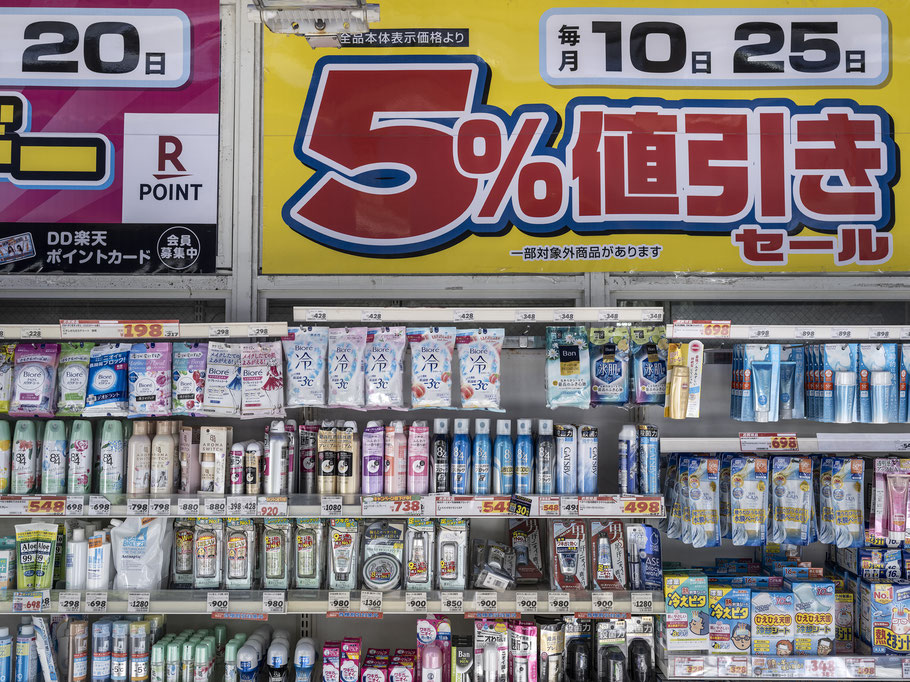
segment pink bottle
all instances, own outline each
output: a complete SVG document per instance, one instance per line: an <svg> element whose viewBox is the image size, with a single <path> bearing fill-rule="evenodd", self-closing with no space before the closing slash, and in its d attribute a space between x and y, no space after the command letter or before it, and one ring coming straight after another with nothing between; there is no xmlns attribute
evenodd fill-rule
<svg viewBox="0 0 910 682"><path fill-rule="evenodd" d="M407 450L407 438L403 421L393 421L385 428L385 466L384 483L385 495L402 495L407 493L407 467L408 463Z"/></svg>
<svg viewBox="0 0 910 682"><path fill-rule="evenodd" d="M429 494L429 428L426 421L415 421L411 426L408 434L407 473L407 494Z"/></svg>

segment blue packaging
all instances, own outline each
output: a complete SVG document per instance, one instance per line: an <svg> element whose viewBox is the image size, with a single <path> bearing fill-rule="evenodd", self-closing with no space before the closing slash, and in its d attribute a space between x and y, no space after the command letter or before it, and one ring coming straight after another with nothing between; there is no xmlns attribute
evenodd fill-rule
<svg viewBox="0 0 910 682"><path fill-rule="evenodd" d="M708 587L709 625L710 652L721 654L747 654L751 652L751 589L747 587L737 587L721 584Z"/></svg>
<svg viewBox="0 0 910 682"><path fill-rule="evenodd" d="M97 621L92 626L92 653L91 676L92 682L109 682L111 671L111 621Z"/></svg>
<svg viewBox="0 0 910 682"><path fill-rule="evenodd" d="M473 471L472 482L473 494L478 495L489 495L492 491L492 444L490 438L490 419L475 419L475 435L473 443L472 466Z"/></svg>
<svg viewBox="0 0 910 682"><path fill-rule="evenodd" d="M641 425L637 426L638 434L638 472L639 480L638 484L639 490L642 494L656 494L660 492L658 483L659 477L659 432L657 427L652 425Z"/></svg>
<svg viewBox="0 0 910 682"><path fill-rule="evenodd" d="M645 524L626 524L626 535L629 559L630 590L663 590L663 577L661 556L660 533L656 528Z"/></svg>
<svg viewBox="0 0 910 682"><path fill-rule="evenodd" d="M664 326L647 327L636 327L631 328L630 337L631 341L630 350L633 362L633 378L635 389L634 402L638 404L664 404L666 388L668 343Z"/></svg>
<svg viewBox="0 0 910 682"><path fill-rule="evenodd" d="M557 466L556 491L558 495L577 494L577 457L578 445L577 430L574 425L556 424L554 431L556 442L556 462Z"/></svg>
<svg viewBox="0 0 910 682"><path fill-rule="evenodd" d="M469 433L469 419L454 419L454 434L452 442L451 471L451 493L457 495L470 494L471 472L472 467L471 456L472 445Z"/></svg>
<svg viewBox="0 0 910 682"><path fill-rule="evenodd" d="M625 494L635 494L639 493L638 480L638 431L634 425L624 425L620 431L618 443L619 469L619 475L620 493Z"/></svg>
<svg viewBox="0 0 910 682"><path fill-rule="evenodd" d="M767 422L775 422L779 420L780 367L781 349L780 344L747 344L743 347L742 390L739 414L739 421L757 421L756 412L754 408L754 391L761 390L766 394L768 401ZM752 365L757 362L771 363L770 373L756 375ZM768 382L756 387L756 381Z"/></svg>
<svg viewBox="0 0 910 682"><path fill-rule="evenodd" d="M514 487L515 493L523 495L533 493L534 467L534 446L531 432L532 424L531 419L518 419L517 424L517 438L515 442L515 483Z"/></svg>
<svg viewBox="0 0 910 682"><path fill-rule="evenodd" d="M33 630L31 634L22 634L22 628L26 626L20 626L20 631L16 638L15 655L15 676L16 682L36 682L38 675L38 664L37 641L32 626L27 626Z"/></svg>
<svg viewBox="0 0 910 682"><path fill-rule="evenodd" d="M0 638L0 682L12 682L13 669L12 668L12 636L8 634Z"/></svg>
<svg viewBox="0 0 910 682"><path fill-rule="evenodd" d="M82 416L127 416L129 404L128 382L128 369L130 349L130 344L100 344L91 349L85 408Z"/></svg>
<svg viewBox="0 0 910 682"><path fill-rule="evenodd" d="M884 387L884 415L886 423L894 423L898 421L898 387L899 369L897 343L869 343L858 345L858 385L857 389L858 415L858 421L865 423L874 423L872 405L871 372L888 372L891 376L891 383Z"/></svg>
<svg viewBox="0 0 910 682"><path fill-rule="evenodd" d="M493 494L511 495L514 487L514 456L513 443L511 437L511 421L507 420L497 420L497 435L493 445Z"/></svg>
<svg viewBox="0 0 910 682"><path fill-rule="evenodd" d="M780 419L803 419L807 417L805 399L806 363L806 349L802 346L793 345L781 347L781 361L794 363L792 386L793 390L789 410L781 413Z"/></svg>
<svg viewBox="0 0 910 682"><path fill-rule="evenodd" d="M858 351L857 344L824 344L820 347L821 353L821 363L820 412L819 421L830 423L835 422L835 375L839 372L858 372ZM852 411L854 422L857 417L855 394L851 407L847 407L848 412Z"/></svg>
<svg viewBox="0 0 910 682"><path fill-rule="evenodd" d="M547 404L548 408L566 407L590 408L590 358L587 331L583 325L570 327L547 327L547 356L546 360Z"/></svg>
<svg viewBox="0 0 910 682"><path fill-rule="evenodd" d="M597 493L598 461L598 427L587 425L580 425L578 429L577 468L577 481L578 493L584 495L591 495Z"/></svg>
<svg viewBox="0 0 910 682"><path fill-rule="evenodd" d="M628 327L606 327L602 328L591 328L589 332L591 359L591 405L610 404L626 404L629 396L629 375L628 371L630 340Z"/></svg>

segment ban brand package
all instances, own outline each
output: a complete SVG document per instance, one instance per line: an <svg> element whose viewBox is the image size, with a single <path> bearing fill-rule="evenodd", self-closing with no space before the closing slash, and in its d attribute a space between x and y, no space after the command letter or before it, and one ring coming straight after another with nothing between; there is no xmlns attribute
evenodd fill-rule
<svg viewBox="0 0 910 682"><path fill-rule="evenodd" d="M591 405L610 404L624 404L628 402L629 394L629 377L630 335L628 327L604 327L600 328L591 328L589 333L591 357Z"/></svg>
<svg viewBox="0 0 910 682"><path fill-rule="evenodd" d="M203 408L206 415L235 416L240 415L242 390L241 371L241 346L236 344L228 344L215 341L208 343Z"/></svg>
<svg viewBox="0 0 910 682"><path fill-rule="evenodd" d="M194 343L174 342L173 347L172 374L172 396L171 400L172 412L173 416L203 416L203 405L206 376L206 361L208 350L208 343Z"/></svg>
<svg viewBox="0 0 910 682"><path fill-rule="evenodd" d="M28 417L52 417L54 413L54 406L57 364L60 348L59 344L18 344L15 351L15 358L9 414L13 416Z"/></svg>
<svg viewBox="0 0 910 682"><path fill-rule="evenodd" d="M163 342L144 342L131 345L129 363L129 411L131 417L169 416L171 412L171 343Z"/></svg>
<svg viewBox="0 0 910 682"><path fill-rule="evenodd" d="M665 327L661 326L649 327L633 326L630 331L630 351L633 364L634 402L638 404L663 404L665 399L667 370L667 363L669 343L666 337Z"/></svg>
<svg viewBox="0 0 910 682"><path fill-rule="evenodd" d="M458 331L456 342L459 355L460 381L463 408L499 409L500 403L501 365L501 353L505 333L503 329L481 329Z"/></svg>
<svg viewBox="0 0 910 682"><path fill-rule="evenodd" d="M451 407L452 363L456 333L455 327L424 327L406 329L411 352L411 393L412 407L418 408L429 407Z"/></svg>
<svg viewBox="0 0 910 682"><path fill-rule="evenodd" d="M286 407L324 406L326 402L326 366L329 331L326 327L309 327L289 328L288 337L283 340L286 363Z"/></svg>
<svg viewBox="0 0 910 682"><path fill-rule="evenodd" d="M768 459L761 457L746 456L733 458L730 462L730 515L731 535L734 546L761 546L765 545L768 513Z"/></svg>
<svg viewBox="0 0 910 682"><path fill-rule="evenodd" d="M68 342L62 344L58 367L57 384L57 399L56 416L81 416L84 408L88 381L88 375L91 350L95 344L83 342Z"/></svg>
<svg viewBox="0 0 910 682"><path fill-rule="evenodd" d="M329 330L328 347L328 405L335 407L350 407L359 408L364 406L364 355L368 331L365 326L355 328L333 328Z"/></svg>
<svg viewBox="0 0 910 682"><path fill-rule="evenodd" d="M241 406L241 414L245 417L284 417L284 386L282 368L282 350L280 341L251 343L241 344L241 381L242 385Z"/></svg>
<svg viewBox="0 0 910 682"><path fill-rule="evenodd" d="M9 412L15 354L15 344L0 344L0 413L5 413Z"/></svg>
<svg viewBox="0 0 910 682"><path fill-rule="evenodd" d="M91 349L86 401L86 405L82 416L127 416L129 405L128 366L130 351L130 344L100 344Z"/></svg>
<svg viewBox="0 0 910 682"><path fill-rule="evenodd" d="M809 526L812 519L813 498L812 481L812 461L809 457L789 456L777 456L772 459L772 492L771 496L773 508L772 527L769 541L780 544L807 545L810 539Z"/></svg>
<svg viewBox="0 0 910 682"><path fill-rule="evenodd" d="M691 460L688 480L691 533L690 544L696 548L720 546L720 539L718 513L719 505L719 477L720 463L717 458L699 457Z"/></svg>
<svg viewBox="0 0 910 682"><path fill-rule="evenodd" d="M546 359L547 403L548 408L566 407L589 408L591 403L589 346L586 328L582 326L570 327L547 327L546 343L547 355Z"/></svg>
<svg viewBox="0 0 910 682"><path fill-rule="evenodd" d="M404 355L407 339L405 327L385 327L369 330L367 334L365 372L366 394L366 407L385 408L400 408L404 406L403 393L403 381Z"/></svg>

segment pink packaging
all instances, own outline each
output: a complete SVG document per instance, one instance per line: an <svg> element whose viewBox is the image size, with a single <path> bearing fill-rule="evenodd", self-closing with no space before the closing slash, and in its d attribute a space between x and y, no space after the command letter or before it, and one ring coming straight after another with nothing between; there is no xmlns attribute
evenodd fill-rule
<svg viewBox="0 0 910 682"><path fill-rule="evenodd" d="M362 641L360 637L346 637L342 642L341 649L344 656L350 659L359 661L361 659L362 649Z"/></svg>
<svg viewBox="0 0 910 682"><path fill-rule="evenodd" d="M388 669L385 663L380 661L371 660L366 663L362 669L360 678L361 682L389 682Z"/></svg>
<svg viewBox="0 0 910 682"><path fill-rule="evenodd" d="M242 385L241 416L246 417L261 417L266 416L285 417L282 350L280 341L273 342L241 344L241 379Z"/></svg>
<svg viewBox="0 0 910 682"><path fill-rule="evenodd" d="M428 618L417 620L416 679L422 679L421 670L421 664L423 657L423 650L431 644L435 644L441 651L443 668L442 675L442 680L451 680L451 645L452 633L450 620L446 618Z"/></svg>
<svg viewBox="0 0 910 682"><path fill-rule="evenodd" d="M520 679L537 680L538 665L537 646L538 629L535 623L524 621L512 622L508 623L508 679L513 680ZM516 670L518 661L526 670L520 674L516 674Z"/></svg>
<svg viewBox="0 0 910 682"><path fill-rule="evenodd" d="M134 343L130 348L129 363L129 417L151 417L170 416L172 391L171 384L171 344L167 342Z"/></svg>
<svg viewBox="0 0 910 682"><path fill-rule="evenodd" d="M394 651L396 656L410 657L416 660L417 654L417 649L409 649L399 648Z"/></svg>
<svg viewBox="0 0 910 682"><path fill-rule="evenodd" d="M345 658L340 662L339 675L341 682L358 682L360 675L360 665L359 660Z"/></svg>
<svg viewBox="0 0 910 682"><path fill-rule="evenodd" d="M19 417L54 417L55 407L57 364L60 351L60 344L20 344L16 345L9 415Z"/></svg>
<svg viewBox="0 0 910 682"><path fill-rule="evenodd" d="M208 343L188 343L178 342L173 344L172 379L172 416L203 416L202 407L204 396Z"/></svg>
<svg viewBox="0 0 910 682"><path fill-rule="evenodd" d="M370 648L367 651L367 657L383 657L388 658L390 654L390 649Z"/></svg>
<svg viewBox="0 0 910 682"><path fill-rule="evenodd" d="M416 666L414 661L410 660L392 664L389 669L389 678L390 682L415 682Z"/></svg>

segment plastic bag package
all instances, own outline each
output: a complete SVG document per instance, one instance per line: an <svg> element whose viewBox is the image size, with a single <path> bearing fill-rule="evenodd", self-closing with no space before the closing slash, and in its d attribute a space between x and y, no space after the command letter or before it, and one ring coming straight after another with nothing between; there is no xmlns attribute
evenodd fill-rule
<svg viewBox="0 0 910 682"><path fill-rule="evenodd" d="M241 377L242 385L241 412L243 417L261 417L265 416L284 417L284 386L282 368L283 364L281 342L248 343L241 345Z"/></svg>
<svg viewBox="0 0 910 682"><path fill-rule="evenodd" d="M451 407L451 374L456 332L455 327L423 327L407 329L407 335L410 346L412 362L411 373L411 404L413 408L436 407Z"/></svg>
<svg viewBox="0 0 910 682"><path fill-rule="evenodd" d="M744 456L732 458L730 462L730 514L731 536L733 544L739 546L764 546L766 541L769 493L768 486L768 461L765 457Z"/></svg>
<svg viewBox="0 0 910 682"><path fill-rule="evenodd" d="M601 328L591 328L589 334L591 358L591 405L612 404L626 404L629 398L629 375L630 339L628 327L605 327Z"/></svg>
<svg viewBox="0 0 910 682"><path fill-rule="evenodd" d="M15 416L53 417L54 413L56 371L60 348L59 344L17 344L15 351L11 396L9 414Z"/></svg>
<svg viewBox="0 0 910 682"><path fill-rule="evenodd" d="M831 498L834 533L834 542L838 548L846 548L863 547L865 543L864 485L864 461L859 458L832 458L831 481Z"/></svg>
<svg viewBox="0 0 910 682"><path fill-rule="evenodd" d="M15 353L15 344L0 344L0 413L9 413L11 393Z"/></svg>
<svg viewBox="0 0 910 682"><path fill-rule="evenodd" d="M364 356L366 347L367 327L357 327L355 328L334 328L329 330L328 347L328 406L360 408L364 406Z"/></svg>
<svg viewBox="0 0 910 682"><path fill-rule="evenodd" d="M128 371L130 350L130 344L101 344L91 348L86 403L82 416L101 416L122 417L128 415L129 401Z"/></svg>
<svg viewBox="0 0 910 682"><path fill-rule="evenodd" d="M206 372L203 405L203 411L206 415L239 416L241 409L242 384L241 377L241 349L240 345L215 342L209 342L207 351Z"/></svg>
<svg viewBox="0 0 910 682"><path fill-rule="evenodd" d="M459 355L460 387L463 409L499 409L501 388L501 354L505 333L504 329L481 329L458 331L456 342Z"/></svg>
<svg viewBox="0 0 910 682"><path fill-rule="evenodd" d="M633 378L635 391L634 402L638 404L664 404L666 391L667 361L669 344L664 326L647 327L633 326L630 331L630 351L633 364Z"/></svg>
<svg viewBox="0 0 910 682"><path fill-rule="evenodd" d="M570 326L568 327L547 327L546 346L547 408L574 407L586 409L590 406L590 363L588 339L585 326Z"/></svg>
<svg viewBox="0 0 910 682"><path fill-rule="evenodd" d="M124 522L111 530L112 556L116 571L113 589L118 590L140 589L149 590L161 590L164 574L169 565L171 535L170 530L170 521L165 518L146 518L131 515Z"/></svg>
<svg viewBox="0 0 910 682"><path fill-rule="evenodd" d="M90 356L94 344L83 342L70 342L62 344L58 366L57 381L57 395L56 416L81 416L84 408L88 383L88 379Z"/></svg>
<svg viewBox="0 0 910 682"><path fill-rule="evenodd" d="M208 347L208 343L193 343L175 342L173 346L171 407L173 416L204 416L202 411L206 378L206 366Z"/></svg>
<svg viewBox="0 0 910 682"><path fill-rule="evenodd" d="M130 351L129 366L129 411L131 417L152 417L171 416L171 369L172 351L170 342L147 342L133 344Z"/></svg>
<svg viewBox="0 0 910 682"><path fill-rule="evenodd" d="M404 355L407 339L405 327L385 327L369 330L367 334L365 369L366 407L400 408L404 406L403 397L403 379Z"/></svg>
<svg viewBox="0 0 910 682"><path fill-rule="evenodd" d="M772 496L773 506L772 529L770 538L771 542L781 544L808 545L810 535L809 526L814 520L812 513L813 505L812 476L813 464L811 458L792 456L777 456L772 459Z"/></svg>
<svg viewBox="0 0 910 682"><path fill-rule="evenodd" d="M720 546L719 518L719 478L720 462L719 458L700 457L695 459L690 463L689 482L688 481L690 506L691 543L695 548Z"/></svg>
<svg viewBox="0 0 910 682"><path fill-rule="evenodd" d="M289 335L283 342L286 364L286 407L324 406L326 402L326 364L329 330L325 327L301 327L289 329Z"/></svg>

